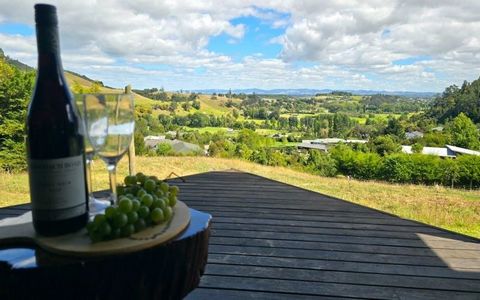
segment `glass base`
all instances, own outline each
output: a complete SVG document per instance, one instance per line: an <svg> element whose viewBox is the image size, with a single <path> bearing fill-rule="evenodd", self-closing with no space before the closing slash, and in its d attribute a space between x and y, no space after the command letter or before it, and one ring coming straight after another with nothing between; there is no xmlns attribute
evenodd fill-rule
<svg viewBox="0 0 480 300"><path fill-rule="evenodd" d="M90 196L89 205L89 212L90 216L93 216L100 213L103 213L106 208L111 205L111 201L108 199L99 199L91 197Z"/></svg>

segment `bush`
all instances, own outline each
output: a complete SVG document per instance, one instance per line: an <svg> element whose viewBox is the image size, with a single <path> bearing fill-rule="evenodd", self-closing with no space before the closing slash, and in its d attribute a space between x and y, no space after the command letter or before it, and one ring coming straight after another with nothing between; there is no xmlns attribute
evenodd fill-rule
<svg viewBox="0 0 480 300"><path fill-rule="evenodd" d="M173 154L173 149L171 145L167 143L159 143L158 145L157 143L156 154L162 156L167 156Z"/></svg>
<svg viewBox="0 0 480 300"><path fill-rule="evenodd" d="M306 162L305 168L309 171L318 175L331 177L335 176L337 172L336 161L329 155L325 153L321 152L317 150L310 150L308 154L308 158Z"/></svg>

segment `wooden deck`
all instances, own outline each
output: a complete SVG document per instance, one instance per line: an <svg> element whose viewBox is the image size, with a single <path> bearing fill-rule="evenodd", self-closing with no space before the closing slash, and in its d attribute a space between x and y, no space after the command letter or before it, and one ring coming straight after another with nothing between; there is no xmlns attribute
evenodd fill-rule
<svg viewBox="0 0 480 300"><path fill-rule="evenodd" d="M480 299L480 241L394 216L344 201L246 173L236 172L211 172L187 177L185 184L177 179L172 181L181 186L180 199L191 207L213 215L212 234L210 240L208 265L199 287L189 295L188 299L328 299L351 298L384 299ZM27 206L0 209L0 218L24 212Z"/></svg>

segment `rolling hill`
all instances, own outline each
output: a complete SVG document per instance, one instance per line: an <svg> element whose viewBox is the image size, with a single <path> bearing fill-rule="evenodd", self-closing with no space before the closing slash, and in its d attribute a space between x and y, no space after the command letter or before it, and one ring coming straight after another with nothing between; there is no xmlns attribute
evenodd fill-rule
<svg viewBox="0 0 480 300"><path fill-rule="evenodd" d="M172 114L168 109L161 109L166 108L171 104L171 101L164 101L154 100L143 96L137 93L134 93L135 97L135 104L138 110L145 113L150 113L154 115L167 114ZM225 105L229 99L225 97L218 97L214 101L210 95L199 95L198 101L200 102L201 112L209 114L220 115L231 113L234 108L229 108ZM81 89L86 92L90 90L98 81L76 73L68 71L65 71L65 75L69 85L73 90L77 89ZM101 85L99 88L101 93L119 93L123 92L123 88L114 88ZM178 115L184 115L196 112L196 109L192 108L188 111L185 111L179 104L175 112ZM239 103L241 99L232 99L233 102ZM172 92L167 93L170 97Z"/></svg>

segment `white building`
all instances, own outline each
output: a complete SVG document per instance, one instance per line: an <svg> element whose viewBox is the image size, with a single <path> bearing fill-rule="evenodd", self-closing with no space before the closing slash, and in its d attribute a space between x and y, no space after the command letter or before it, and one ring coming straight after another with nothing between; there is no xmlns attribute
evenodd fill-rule
<svg viewBox="0 0 480 300"><path fill-rule="evenodd" d="M433 155L441 157L446 157L455 158L461 155L480 155L480 152L464 148L454 146L450 145L446 145L446 147L423 147L421 154L429 155ZM402 152L408 154L413 154L412 146L402 145Z"/></svg>
<svg viewBox="0 0 480 300"><path fill-rule="evenodd" d="M325 139L306 140L302 140L302 143L298 144L297 146L298 148L309 149L315 149L320 150L326 152L328 151L328 148L332 147L340 143L353 144L364 144L368 142L368 140L351 139L329 138L323 138Z"/></svg>

